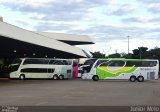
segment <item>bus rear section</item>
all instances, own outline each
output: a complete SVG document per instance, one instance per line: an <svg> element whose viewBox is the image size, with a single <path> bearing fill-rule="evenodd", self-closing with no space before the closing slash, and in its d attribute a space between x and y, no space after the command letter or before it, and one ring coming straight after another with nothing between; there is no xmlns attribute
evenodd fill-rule
<svg viewBox="0 0 160 112"><path fill-rule="evenodd" d="M85 79L91 79L91 78L95 81L106 79L126 79L132 81L130 82L140 81L138 82L143 82L145 80L151 80L158 79L159 64L158 60L145 60L127 59L98 59L92 68L92 69L89 73L83 74Z"/></svg>
<svg viewBox="0 0 160 112"><path fill-rule="evenodd" d="M49 64L53 66L52 67L56 68L55 69L53 80L54 78L55 80L58 79L63 80L64 79L68 79L72 78L72 70L73 72L72 65L73 63L71 59L54 59L50 60Z"/></svg>

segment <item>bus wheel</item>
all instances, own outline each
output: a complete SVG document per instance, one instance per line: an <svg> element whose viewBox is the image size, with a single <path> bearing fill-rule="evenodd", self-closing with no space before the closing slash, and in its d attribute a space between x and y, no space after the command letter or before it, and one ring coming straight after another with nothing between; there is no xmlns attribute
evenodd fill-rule
<svg viewBox="0 0 160 112"><path fill-rule="evenodd" d="M61 74L59 77L60 80L63 80L64 78L63 74L62 76Z"/></svg>
<svg viewBox="0 0 160 112"><path fill-rule="evenodd" d="M53 78L54 80L58 80L58 75L54 75Z"/></svg>
<svg viewBox="0 0 160 112"><path fill-rule="evenodd" d="M23 74L22 73L19 77L20 80L24 80L25 79L25 75Z"/></svg>
<svg viewBox="0 0 160 112"><path fill-rule="evenodd" d="M136 76L131 76L129 80L131 81L129 82L135 82L136 80Z"/></svg>
<svg viewBox="0 0 160 112"><path fill-rule="evenodd" d="M91 78L95 81L98 81L99 79L100 78L96 75L95 75Z"/></svg>
<svg viewBox="0 0 160 112"><path fill-rule="evenodd" d="M137 80L139 81L137 82L143 82L144 81L144 77L142 76L138 76Z"/></svg>

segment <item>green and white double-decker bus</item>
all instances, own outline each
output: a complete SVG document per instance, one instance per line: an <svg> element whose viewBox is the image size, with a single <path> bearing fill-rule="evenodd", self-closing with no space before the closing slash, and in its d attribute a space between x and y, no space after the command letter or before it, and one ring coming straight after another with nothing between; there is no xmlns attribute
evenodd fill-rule
<svg viewBox="0 0 160 112"><path fill-rule="evenodd" d="M58 59L40 58L18 58L20 59L15 59L11 65L10 64L11 71L10 76L11 80L13 78L18 78L22 80L28 78L51 78L57 80L55 79L59 79L61 80L67 78L72 78L72 74L73 68L72 69L73 63L73 59Z"/></svg>
<svg viewBox="0 0 160 112"><path fill-rule="evenodd" d="M126 79L132 81L130 82L135 82L136 80L140 82L142 82L145 80L153 80L158 79L159 67L159 61L154 59L133 59L115 58L111 58L113 59L107 58L109 59L88 59L84 64L83 70L82 79L92 79L95 81L106 79Z"/></svg>

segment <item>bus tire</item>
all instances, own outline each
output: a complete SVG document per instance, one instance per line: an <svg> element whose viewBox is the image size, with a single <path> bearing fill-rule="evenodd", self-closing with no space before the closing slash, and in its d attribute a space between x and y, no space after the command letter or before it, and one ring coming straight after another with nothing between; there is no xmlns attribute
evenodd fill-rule
<svg viewBox="0 0 160 112"><path fill-rule="evenodd" d="M53 75L53 80L58 80L58 75Z"/></svg>
<svg viewBox="0 0 160 112"><path fill-rule="evenodd" d="M62 75L60 75L59 78L60 80L64 80L64 76Z"/></svg>
<svg viewBox="0 0 160 112"><path fill-rule="evenodd" d="M92 78L92 80L97 81L99 80L99 77L96 75L95 74Z"/></svg>
<svg viewBox="0 0 160 112"><path fill-rule="evenodd" d="M135 82L136 80L136 76L131 76L129 80L131 81L129 82Z"/></svg>
<svg viewBox="0 0 160 112"><path fill-rule="evenodd" d="M142 76L138 76L137 78L138 82L143 82L144 81L144 77Z"/></svg>
<svg viewBox="0 0 160 112"><path fill-rule="evenodd" d="M23 74L22 73L19 77L20 80L25 80L25 75Z"/></svg>

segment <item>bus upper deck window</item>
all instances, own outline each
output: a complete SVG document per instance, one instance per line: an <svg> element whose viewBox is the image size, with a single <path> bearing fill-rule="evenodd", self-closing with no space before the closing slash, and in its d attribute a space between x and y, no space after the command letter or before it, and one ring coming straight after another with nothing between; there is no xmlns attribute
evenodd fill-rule
<svg viewBox="0 0 160 112"><path fill-rule="evenodd" d="M157 65L157 61L151 61L150 64L151 68L152 67Z"/></svg>
<svg viewBox="0 0 160 112"><path fill-rule="evenodd" d="M108 65L108 66L112 66L119 67L124 66L125 62L123 61L111 61Z"/></svg>

